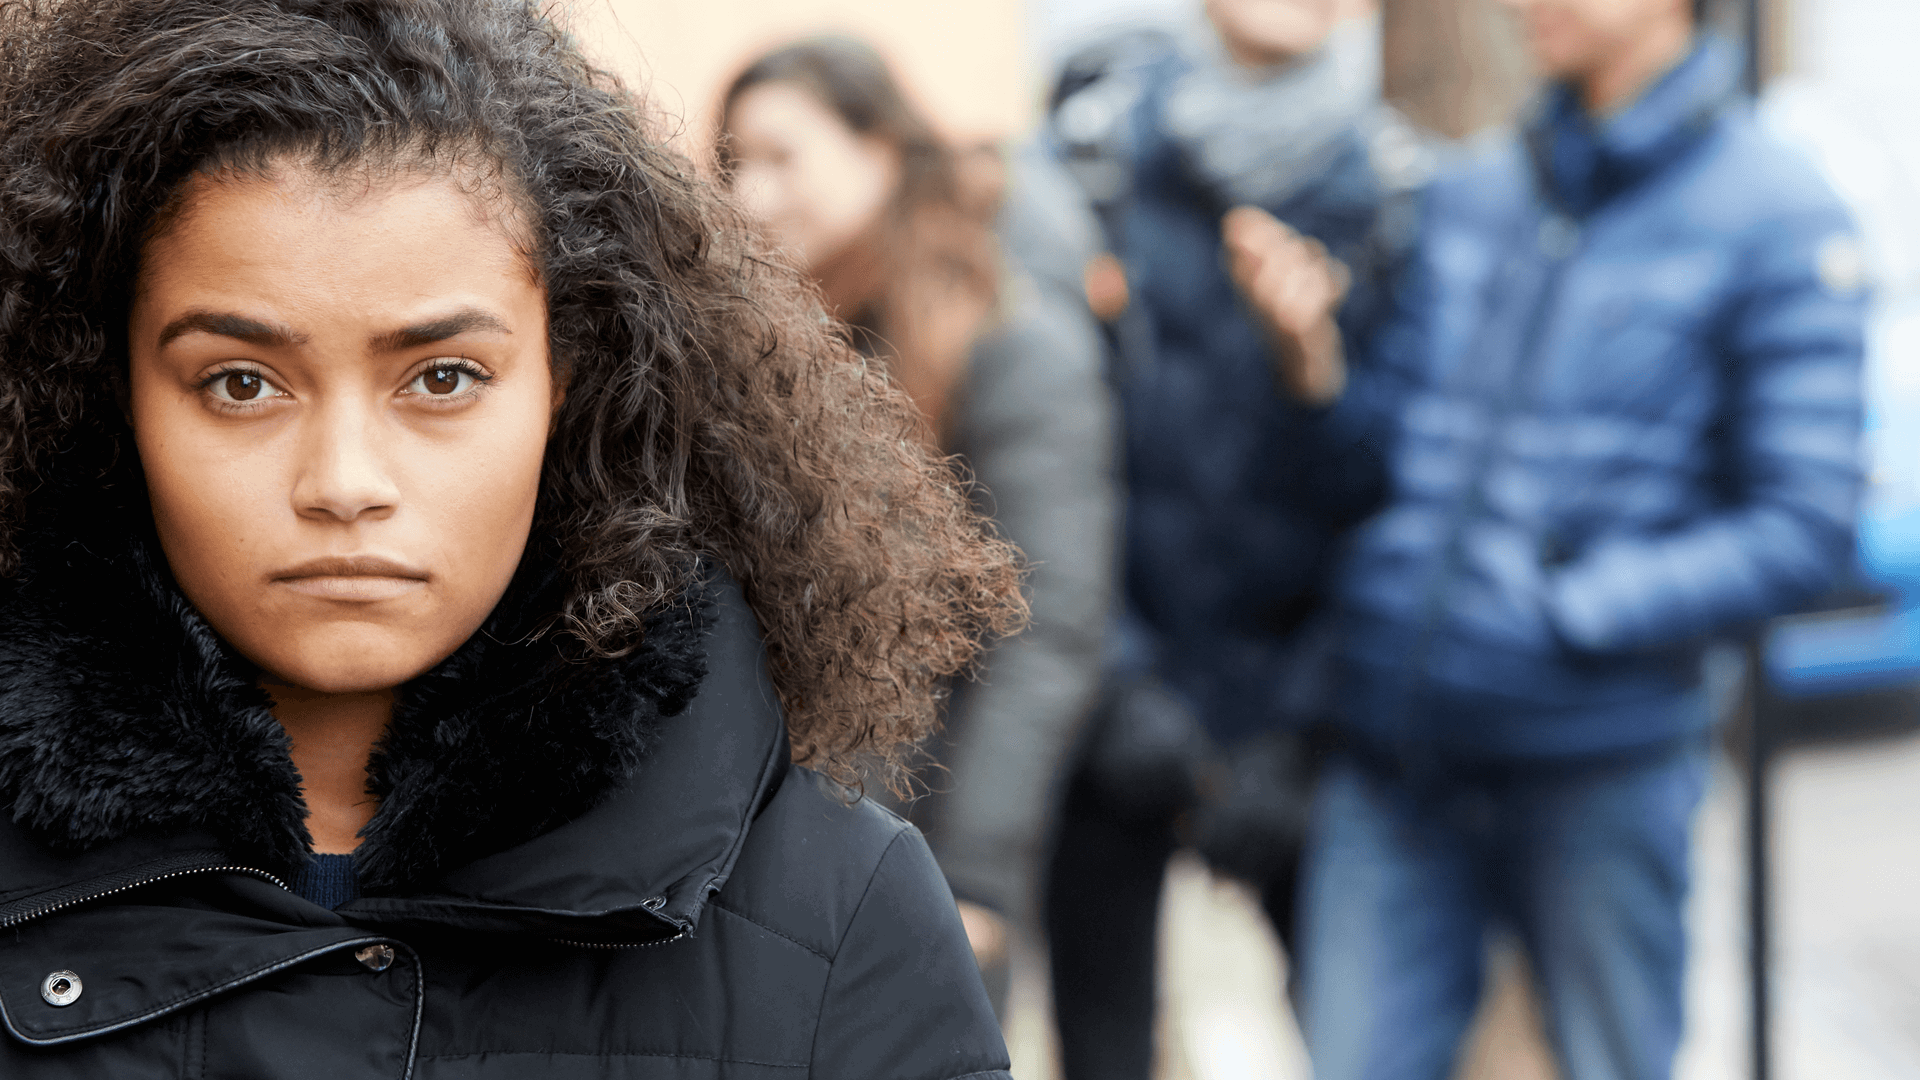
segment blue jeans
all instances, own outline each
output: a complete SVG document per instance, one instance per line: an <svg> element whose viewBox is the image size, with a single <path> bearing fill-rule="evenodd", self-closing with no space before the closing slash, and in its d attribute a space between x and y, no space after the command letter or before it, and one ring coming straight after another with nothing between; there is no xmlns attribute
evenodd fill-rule
<svg viewBox="0 0 1920 1080"><path fill-rule="evenodd" d="M1547 1028L1565 1080L1668 1080L1681 1033L1690 824L1704 785L1708 755L1703 740L1633 758L1584 763L1515 763L1452 769L1420 783L1348 756L1330 762L1318 790L1302 888L1298 941L1302 954L1298 1004L1317 1080L1446 1080L1481 995L1485 932L1496 923L1516 932L1529 957Z"/></svg>

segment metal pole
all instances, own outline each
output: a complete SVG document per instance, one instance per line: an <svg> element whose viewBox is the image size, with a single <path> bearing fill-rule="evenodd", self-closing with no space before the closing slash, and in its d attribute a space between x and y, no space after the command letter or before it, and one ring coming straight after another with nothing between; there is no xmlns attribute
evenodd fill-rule
<svg viewBox="0 0 1920 1080"><path fill-rule="evenodd" d="M1775 743L1768 703L1769 689L1765 658L1765 630L1748 643L1746 682L1746 837L1747 845L1751 1051L1753 1080L1771 1080L1770 1028L1771 1007L1770 822L1770 775Z"/></svg>
<svg viewBox="0 0 1920 1080"><path fill-rule="evenodd" d="M1765 658L1766 634L1764 628L1749 642L1747 672L1746 822L1748 895L1751 1059L1753 1080L1771 1080L1771 961L1770 774L1774 748L1768 704L1769 684ZM1757 100L1764 81L1767 38L1766 0L1745 0L1745 81L1748 92Z"/></svg>

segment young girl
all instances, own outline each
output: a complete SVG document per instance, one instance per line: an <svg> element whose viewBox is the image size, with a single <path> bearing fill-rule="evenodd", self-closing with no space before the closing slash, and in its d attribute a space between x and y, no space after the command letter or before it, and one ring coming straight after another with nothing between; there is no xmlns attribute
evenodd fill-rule
<svg viewBox="0 0 1920 1080"><path fill-rule="evenodd" d="M13 1077L999 1077L1007 1062L948 890L916 832L835 782L889 768L933 727L937 687L1022 618L1015 561L918 439L913 404L845 345L797 275L764 258L729 209L653 136L633 103L523 0L18 0L0 5L0 800L0 1076Z"/></svg>

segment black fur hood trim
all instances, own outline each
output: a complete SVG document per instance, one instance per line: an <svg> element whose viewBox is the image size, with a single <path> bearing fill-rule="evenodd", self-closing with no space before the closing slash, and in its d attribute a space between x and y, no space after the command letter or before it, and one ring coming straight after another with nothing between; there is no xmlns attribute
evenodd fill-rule
<svg viewBox="0 0 1920 1080"><path fill-rule="evenodd" d="M235 859L284 876L301 866L312 849L298 775L255 669L217 636L176 589L149 534L100 553L74 541L32 544L23 571L0 584L0 801L15 822L55 851L81 851L124 837L202 829L217 837ZM527 841L590 809L635 773L666 719L685 710L705 673L703 638L709 600L705 592L652 618L641 645L621 658L574 661L564 658L554 637L529 634L556 605L559 582L548 561L531 552L508 593L481 631L447 660L401 689L390 730L369 765L369 791L382 800L355 858L367 894L401 895L431 885L440 872Z"/></svg>

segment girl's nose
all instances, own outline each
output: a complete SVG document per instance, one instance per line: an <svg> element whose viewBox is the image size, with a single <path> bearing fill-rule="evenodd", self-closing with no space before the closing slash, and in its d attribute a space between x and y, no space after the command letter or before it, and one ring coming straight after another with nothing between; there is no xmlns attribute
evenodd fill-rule
<svg viewBox="0 0 1920 1080"><path fill-rule="evenodd" d="M387 457L382 448L382 425L366 410L346 406L316 411L311 417L302 448L303 459L292 495L295 511L304 517L351 522L366 517L388 517L398 506L399 490L386 466Z"/></svg>

